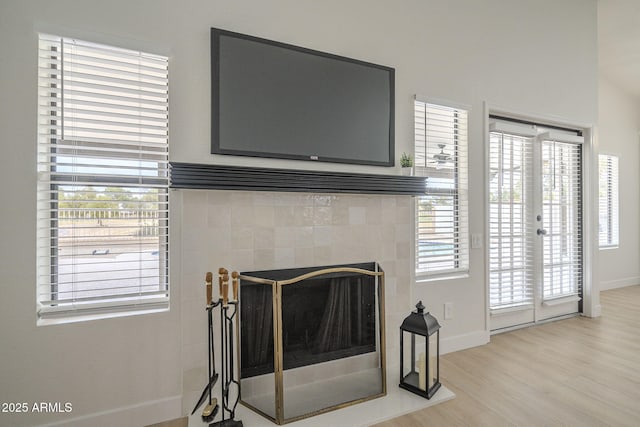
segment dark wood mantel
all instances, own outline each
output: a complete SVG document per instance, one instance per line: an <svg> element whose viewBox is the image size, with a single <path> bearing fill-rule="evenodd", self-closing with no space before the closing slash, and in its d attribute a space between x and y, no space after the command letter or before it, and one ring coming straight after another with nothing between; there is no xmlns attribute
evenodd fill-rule
<svg viewBox="0 0 640 427"><path fill-rule="evenodd" d="M319 171L263 168L191 163L170 162L170 187L178 189L205 189L292 192L338 193L396 195L424 195L426 190L426 177L401 176L395 175L350 173Z"/></svg>

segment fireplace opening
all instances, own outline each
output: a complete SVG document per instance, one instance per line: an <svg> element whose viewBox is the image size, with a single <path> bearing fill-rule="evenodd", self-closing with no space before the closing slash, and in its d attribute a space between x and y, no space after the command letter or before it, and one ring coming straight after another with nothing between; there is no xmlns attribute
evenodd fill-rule
<svg viewBox="0 0 640 427"><path fill-rule="evenodd" d="M376 282L375 277L349 272L339 272L308 279L295 286L284 286L282 292L283 370L290 369L376 351L376 327L375 306ZM272 293L271 287L249 282L241 282L241 377L245 378L274 372ZM272 271L247 272L241 274L273 280L281 280L306 274L319 268L302 268ZM348 265L355 268L370 269L374 267L373 263Z"/></svg>

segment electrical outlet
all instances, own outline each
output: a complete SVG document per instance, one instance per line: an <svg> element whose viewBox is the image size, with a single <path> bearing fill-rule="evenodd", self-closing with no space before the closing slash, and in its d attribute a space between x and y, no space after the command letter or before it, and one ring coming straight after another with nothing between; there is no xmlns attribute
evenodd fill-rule
<svg viewBox="0 0 640 427"><path fill-rule="evenodd" d="M453 317L453 303L451 302L449 302L444 304L444 319L447 320L452 319Z"/></svg>

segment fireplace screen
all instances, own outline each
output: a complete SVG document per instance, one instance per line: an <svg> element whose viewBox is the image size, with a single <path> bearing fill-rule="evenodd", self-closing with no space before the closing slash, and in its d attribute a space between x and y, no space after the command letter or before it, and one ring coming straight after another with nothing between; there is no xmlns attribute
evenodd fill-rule
<svg viewBox="0 0 640 427"><path fill-rule="evenodd" d="M240 273L240 377L242 403L274 421L281 424L384 395L386 391L384 353L384 272L374 262L361 264Z"/></svg>

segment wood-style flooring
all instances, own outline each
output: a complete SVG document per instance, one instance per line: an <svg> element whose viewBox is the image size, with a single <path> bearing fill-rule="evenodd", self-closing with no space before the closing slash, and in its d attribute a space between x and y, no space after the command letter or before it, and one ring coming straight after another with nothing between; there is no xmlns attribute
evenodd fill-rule
<svg viewBox="0 0 640 427"><path fill-rule="evenodd" d="M492 336L491 344L441 356L441 381L456 394L456 399L376 425L382 427L461 426L640 426L640 285L601 292L602 316L596 319L577 317Z"/></svg>
<svg viewBox="0 0 640 427"><path fill-rule="evenodd" d="M188 425L188 418L186 417L181 417L181 418L173 420L146 426L147 427L187 427ZM204 422L202 425L205 426Z"/></svg>

